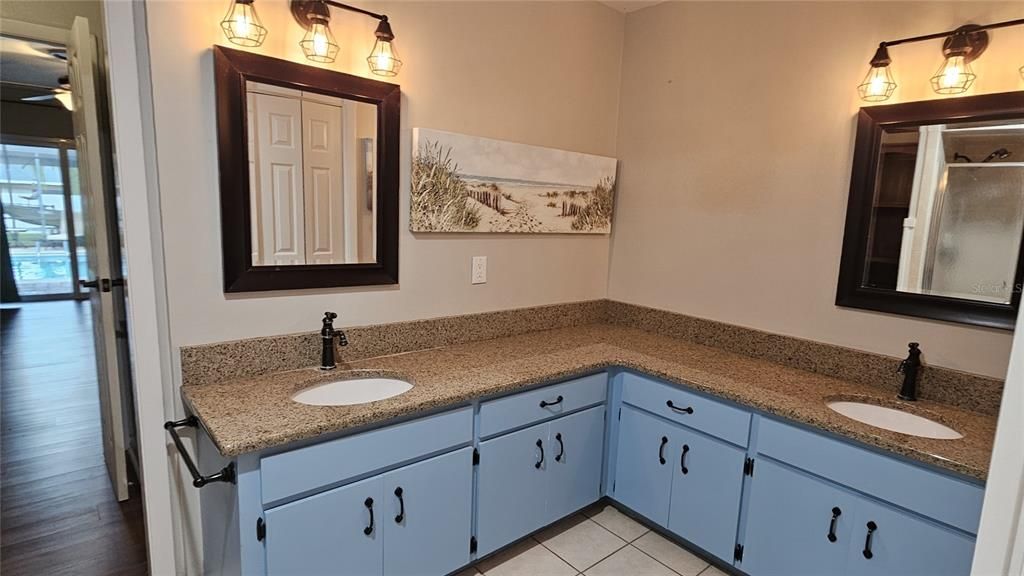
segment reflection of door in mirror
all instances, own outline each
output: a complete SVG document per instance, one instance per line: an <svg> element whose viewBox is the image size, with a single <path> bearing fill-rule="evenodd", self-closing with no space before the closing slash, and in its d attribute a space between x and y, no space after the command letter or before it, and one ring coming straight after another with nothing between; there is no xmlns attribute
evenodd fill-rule
<svg viewBox="0 0 1024 576"><path fill-rule="evenodd" d="M865 273L865 285L908 292L997 303L1010 303L1015 289L1015 277L1024 224L1024 125L1010 121L922 126L883 133Z"/></svg>
<svg viewBox="0 0 1024 576"><path fill-rule="evenodd" d="M278 266L375 262L373 214L361 200L366 193L366 180L358 177L365 170L360 163L359 138L376 139L376 106L320 94L247 81L247 90L250 187L252 262L258 266Z"/></svg>

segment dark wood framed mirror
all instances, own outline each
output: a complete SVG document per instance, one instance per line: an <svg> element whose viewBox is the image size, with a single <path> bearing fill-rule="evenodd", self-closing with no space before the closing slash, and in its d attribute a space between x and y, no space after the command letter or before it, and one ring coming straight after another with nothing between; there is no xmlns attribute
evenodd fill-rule
<svg viewBox="0 0 1024 576"><path fill-rule="evenodd" d="M1024 91L862 108L859 113L836 305L1004 329L1014 329L1024 276Z"/></svg>
<svg viewBox="0 0 1024 576"><path fill-rule="evenodd" d="M217 46L214 51L224 282L224 292L237 292L394 284L398 283L398 195L400 88L396 85Z"/></svg>

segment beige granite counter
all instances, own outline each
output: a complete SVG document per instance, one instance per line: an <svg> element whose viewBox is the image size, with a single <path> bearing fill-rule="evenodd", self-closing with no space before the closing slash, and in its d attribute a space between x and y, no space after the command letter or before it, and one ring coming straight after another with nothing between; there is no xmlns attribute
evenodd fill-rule
<svg viewBox="0 0 1024 576"><path fill-rule="evenodd" d="M850 382L691 342L621 326L600 323L542 331L354 361L328 373L311 368L181 387L182 396L226 458L321 435L384 422L450 406L464 405L477 398L505 393L614 366L630 368L763 411L838 434L921 461L983 480L987 475L996 417L928 401L914 402L906 408L948 425L965 435L961 440L938 440L913 437L868 426L839 415L826 407L826 400L854 398L889 405L895 400L896 384L891 389ZM346 377L346 370L365 370L398 376L414 383L413 390L392 398L364 405L319 407L295 403L290 397L301 388Z"/></svg>

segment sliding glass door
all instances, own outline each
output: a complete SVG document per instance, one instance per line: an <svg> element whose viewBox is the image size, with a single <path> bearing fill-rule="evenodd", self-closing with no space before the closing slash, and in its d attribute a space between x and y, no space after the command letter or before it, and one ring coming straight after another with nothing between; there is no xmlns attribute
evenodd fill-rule
<svg viewBox="0 0 1024 576"><path fill-rule="evenodd" d="M80 297L79 271L86 271L86 254L75 233L82 229L82 201L77 178L77 159L71 142L60 140L24 139L4 137L0 146L0 205L10 253L10 263L20 299L35 300Z"/></svg>

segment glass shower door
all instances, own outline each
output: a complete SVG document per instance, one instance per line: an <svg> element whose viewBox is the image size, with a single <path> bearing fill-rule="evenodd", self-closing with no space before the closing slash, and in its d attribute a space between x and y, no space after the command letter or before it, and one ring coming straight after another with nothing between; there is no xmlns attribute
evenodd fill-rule
<svg viewBox="0 0 1024 576"><path fill-rule="evenodd" d="M1008 304L1019 287L1014 285L1020 242L1024 228L1024 165L1017 163L983 164L948 164L945 185L939 191L936 223L933 228L925 269L925 292L932 294Z"/></svg>

